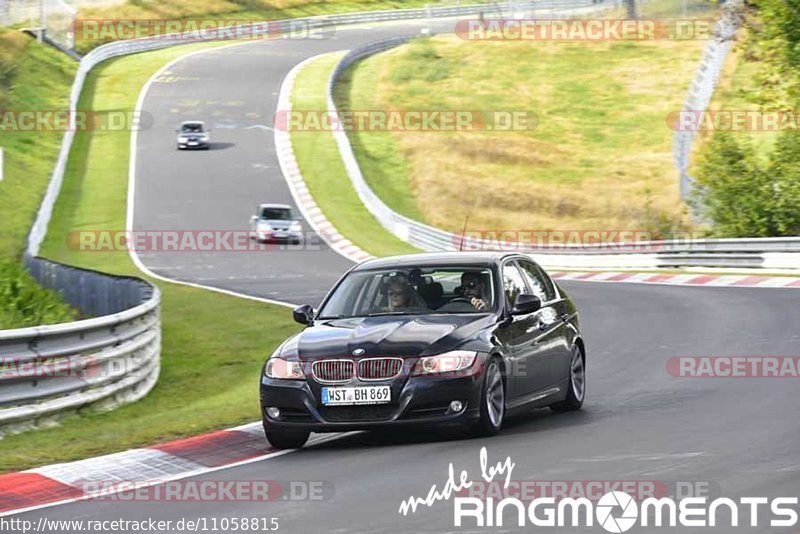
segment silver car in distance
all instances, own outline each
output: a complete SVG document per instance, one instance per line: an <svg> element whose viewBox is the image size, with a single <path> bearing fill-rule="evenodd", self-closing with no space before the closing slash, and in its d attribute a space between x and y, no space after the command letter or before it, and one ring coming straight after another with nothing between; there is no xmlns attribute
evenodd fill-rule
<svg viewBox="0 0 800 534"><path fill-rule="evenodd" d="M294 213L290 206L283 204L259 204L256 214L250 217L250 232L260 242L274 242L300 244L304 238L300 219Z"/></svg>
<svg viewBox="0 0 800 534"><path fill-rule="evenodd" d="M176 131L177 135L176 142L178 150L189 149L209 149L210 143L209 132L202 121L184 121Z"/></svg>

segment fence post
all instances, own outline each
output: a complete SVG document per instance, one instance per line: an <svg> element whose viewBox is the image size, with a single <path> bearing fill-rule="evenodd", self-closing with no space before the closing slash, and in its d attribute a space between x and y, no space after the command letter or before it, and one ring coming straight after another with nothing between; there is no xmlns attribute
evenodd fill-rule
<svg viewBox="0 0 800 534"><path fill-rule="evenodd" d="M37 40L40 45L43 41L46 24L45 0L39 0L39 28Z"/></svg>

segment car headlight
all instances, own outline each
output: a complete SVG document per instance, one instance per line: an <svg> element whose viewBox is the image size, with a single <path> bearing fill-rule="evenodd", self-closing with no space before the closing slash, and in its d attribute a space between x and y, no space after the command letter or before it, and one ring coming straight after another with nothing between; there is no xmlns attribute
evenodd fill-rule
<svg viewBox="0 0 800 534"><path fill-rule="evenodd" d="M272 357L267 361L264 372L265 376L274 379L301 380L306 379L300 362L287 360L277 357Z"/></svg>
<svg viewBox="0 0 800 534"><path fill-rule="evenodd" d="M294 232L300 232L302 229L301 225L299 222L295 222L289 227L289 231Z"/></svg>
<svg viewBox="0 0 800 534"><path fill-rule="evenodd" d="M470 368L473 364L477 355L476 351L456 350L437 355L420 358L416 363L411 374L414 376L461 371Z"/></svg>

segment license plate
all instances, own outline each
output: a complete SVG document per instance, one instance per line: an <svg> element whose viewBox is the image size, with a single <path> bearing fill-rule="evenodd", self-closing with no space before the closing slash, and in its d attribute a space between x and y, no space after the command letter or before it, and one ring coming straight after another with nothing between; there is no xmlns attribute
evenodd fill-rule
<svg viewBox="0 0 800 534"><path fill-rule="evenodd" d="M391 390L390 386L365 386L361 387L322 387L322 403L327 406L340 405L383 404L391 402Z"/></svg>
<svg viewBox="0 0 800 534"><path fill-rule="evenodd" d="M283 231L277 231L275 234L276 237L287 237L287 232Z"/></svg>

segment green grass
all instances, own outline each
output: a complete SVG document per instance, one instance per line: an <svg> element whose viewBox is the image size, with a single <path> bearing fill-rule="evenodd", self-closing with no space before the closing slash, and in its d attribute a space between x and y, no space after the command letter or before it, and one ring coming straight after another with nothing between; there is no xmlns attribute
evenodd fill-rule
<svg viewBox="0 0 800 534"><path fill-rule="evenodd" d="M64 419L60 426L6 437L0 441L0 470L11 471L49 463L67 461L108 453L257 420L259 416L257 383L262 362L286 336L299 329L285 308L167 283L155 282L162 290L162 364L161 377L152 392L141 401L102 414L90 409ZM83 253L72 250L67 246L66 236L69 231L84 228L125 229L129 150L129 136L108 132L82 132L77 135L64 185L43 250L45 256L70 264L122 274L140 275L125 253ZM152 73L169 60L200 45L191 45L112 60L91 73L81 105L94 110L133 109L139 90Z"/></svg>
<svg viewBox="0 0 800 534"><path fill-rule="evenodd" d="M680 18L685 16L687 18L709 18L713 19L719 11L718 7L715 3L708 0L659 0L655 2L640 3L638 7L638 14L640 18Z"/></svg>
<svg viewBox="0 0 800 534"><path fill-rule="evenodd" d="M300 131L291 133L292 145L303 177L316 202L326 217L338 231L364 250L376 256L419 252L416 248L400 240L382 228L380 224L364 206L350 182L343 164L333 135L329 132ZM297 76L291 97L292 109L317 111L327 109L326 98L327 79L342 54L335 53L326 55L306 65Z"/></svg>
<svg viewBox="0 0 800 534"><path fill-rule="evenodd" d="M419 209L410 179L410 166L401 148L397 145L393 132L381 131L356 131L348 133L353 149L357 156L367 183L390 208L410 218L427 223L424 213ZM352 84L353 68L345 72L336 88L334 96L338 109L351 109L356 111L377 109L373 96L375 88L366 83ZM408 80L416 76L431 81L452 71L452 65L448 62L442 63L434 61L419 65L421 70L414 72L406 70L393 74L392 81ZM380 74L371 68L378 65L369 65L366 72L359 73L363 76L376 76Z"/></svg>
<svg viewBox="0 0 800 534"><path fill-rule="evenodd" d="M507 132L353 132L350 137L368 180L382 199L403 214L452 231L460 231L468 214L470 229L590 230L594 229L650 231L653 238L664 237L686 224L683 208L679 198L677 173L672 160L672 131L666 124L667 114L680 108L705 43L701 41L601 42L468 42L449 36L421 39L358 63L351 68L349 81L337 90L338 105L356 109L528 111L539 117L536 129Z"/></svg>
<svg viewBox="0 0 800 534"><path fill-rule="evenodd" d="M0 129L0 146L4 151L4 179L0 184L0 258L18 258L24 248L26 235L35 216L58 154L64 132L30 131L10 131ZM68 107L69 90L77 65L75 61L50 48L38 45L35 40L19 32L8 30L0 30L0 110L62 110Z"/></svg>
<svg viewBox="0 0 800 534"><path fill-rule="evenodd" d="M27 233L35 216L58 154L63 132L4 130L0 128L0 146L4 152L4 179L0 184L0 329L10 329L69 321L77 317L77 312L64 303L56 292L40 288L21 266L20 259ZM61 110L66 108L70 87L77 63L51 48L38 45L31 37L16 31L0 29L0 109L12 114L16 111L29 110Z"/></svg>

